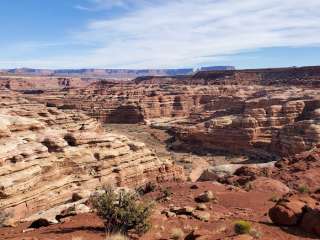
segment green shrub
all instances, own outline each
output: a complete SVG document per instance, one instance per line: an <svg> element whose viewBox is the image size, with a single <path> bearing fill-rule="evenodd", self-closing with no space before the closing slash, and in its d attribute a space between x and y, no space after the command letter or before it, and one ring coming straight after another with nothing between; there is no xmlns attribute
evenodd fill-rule
<svg viewBox="0 0 320 240"><path fill-rule="evenodd" d="M251 224L249 222L242 220L238 220L240 221L235 222L234 227L236 233L239 234L249 234L251 230Z"/></svg>
<svg viewBox="0 0 320 240"><path fill-rule="evenodd" d="M298 189L299 193L303 194L308 193L310 192L308 187L304 185L303 186L299 186Z"/></svg>
<svg viewBox="0 0 320 240"><path fill-rule="evenodd" d="M143 233L147 231L150 227L149 217L150 217L152 210L152 204L141 202L136 194L131 193L123 191L116 193L112 187L108 187L104 189L104 193L96 196L92 197L91 201L94 208L99 216L103 219L108 232L119 232L126 233L130 230L134 230L138 233Z"/></svg>

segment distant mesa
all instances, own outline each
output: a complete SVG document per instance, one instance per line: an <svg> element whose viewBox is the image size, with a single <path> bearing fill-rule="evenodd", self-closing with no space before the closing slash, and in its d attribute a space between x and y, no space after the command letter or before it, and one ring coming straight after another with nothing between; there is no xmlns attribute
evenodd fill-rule
<svg viewBox="0 0 320 240"><path fill-rule="evenodd" d="M8 69L0 70L0 73L3 73L19 75L28 75L51 76L77 76L98 77L115 78L128 79L132 79L137 77L148 76L170 76L187 75L191 75L198 71L221 70L234 70L235 68L231 66L212 66L210 67L203 67L194 69L192 68L163 69L58 69L54 70L50 69L42 69L24 68L20 68Z"/></svg>
<svg viewBox="0 0 320 240"><path fill-rule="evenodd" d="M230 70L236 70L234 66L211 66L207 67L201 67L197 70L200 71L215 71Z"/></svg>

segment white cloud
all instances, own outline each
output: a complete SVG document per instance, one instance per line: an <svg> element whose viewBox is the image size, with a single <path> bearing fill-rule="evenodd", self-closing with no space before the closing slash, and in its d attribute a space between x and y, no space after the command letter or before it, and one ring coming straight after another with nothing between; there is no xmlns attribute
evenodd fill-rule
<svg viewBox="0 0 320 240"><path fill-rule="evenodd" d="M270 0L266 1L254 0L166 0L155 2L140 0L120 0L116 1L98 0L91 0L95 4L87 7L101 8L107 9L115 6L127 8L135 5L132 11L127 11L119 16L103 20L93 20L83 29L74 34L75 41L80 42L96 44L97 47L88 54L76 56L77 61L73 61L74 57L64 56L60 59L51 59L47 62L58 61L53 66L68 67L124 67L131 68L192 66L210 62L214 63L226 56L268 47L287 47L310 46L320 44L320 0ZM59 65L59 60L66 65Z"/></svg>
<svg viewBox="0 0 320 240"><path fill-rule="evenodd" d="M93 11L99 11L114 8L128 8L133 5L136 5L144 3L145 5L148 1L146 0L87 0L87 3L82 5L77 5L74 7L80 10Z"/></svg>

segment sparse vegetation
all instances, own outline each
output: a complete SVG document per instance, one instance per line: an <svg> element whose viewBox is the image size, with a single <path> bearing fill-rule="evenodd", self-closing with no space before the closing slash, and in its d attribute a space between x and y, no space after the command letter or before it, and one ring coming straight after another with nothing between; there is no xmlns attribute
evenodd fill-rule
<svg viewBox="0 0 320 240"><path fill-rule="evenodd" d="M235 232L238 234L249 234L251 230L251 224L249 222L242 220L238 220L240 221L235 222L234 227Z"/></svg>
<svg viewBox="0 0 320 240"><path fill-rule="evenodd" d="M309 186L302 185L300 186L299 186L297 190L298 190L298 192L302 194L309 193L310 191L308 187Z"/></svg>
<svg viewBox="0 0 320 240"><path fill-rule="evenodd" d="M178 240L183 239L184 235L184 233L182 229L178 228L174 228L174 230L173 228L171 232L171 236L170 238L174 240Z"/></svg>
<svg viewBox="0 0 320 240"><path fill-rule="evenodd" d="M133 230L137 233L143 233L149 230L150 226L149 218L151 214L152 210L152 204L143 202L138 198L137 194L121 191L117 194L112 187L106 187L103 194L92 197L91 201L93 206L97 213L104 221L106 228L108 232L120 232L126 234L129 230Z"/></svg>

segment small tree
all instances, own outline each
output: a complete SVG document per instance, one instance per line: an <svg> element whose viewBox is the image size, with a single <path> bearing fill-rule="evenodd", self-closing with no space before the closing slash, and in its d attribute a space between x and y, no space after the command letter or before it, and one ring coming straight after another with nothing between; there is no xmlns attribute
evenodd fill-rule
<svg viewBox="0 0 320 240"><path fill-rule="evenodd" d="M138 233L143 233L149 230L150 226L149 218L151 214L152 210L152 204L140 201L137 195L129 192L121 191L117 194L110 186L104 189L104 193L99 195L92 198L92 203L94 208L99 216L103 219L108 232L119 232L126 233L130 230L134 230Z"/></svg>
<svg viewBox="0 0 320 240"><path fill-rule="evenodd" d="M239 234L249 234L251 230L251 224L249 222L242 220L238 220L240 221L235 222L234 227L236 233Z"/></svg>

